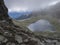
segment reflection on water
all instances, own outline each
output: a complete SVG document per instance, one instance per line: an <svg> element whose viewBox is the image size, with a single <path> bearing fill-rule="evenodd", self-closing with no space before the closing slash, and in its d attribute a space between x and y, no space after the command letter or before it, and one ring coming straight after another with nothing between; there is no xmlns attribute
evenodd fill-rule
<svg viewBox="0 0 60 45"><path fill-rule="evenodd" d="M46 20L42 19L40 20L39 20L36 22L29 25L28 28L32 31L38 31L36 32L41 31L50 31L51 32L55 30L55 29L51 23L50 25L50 22Z"/></svg>

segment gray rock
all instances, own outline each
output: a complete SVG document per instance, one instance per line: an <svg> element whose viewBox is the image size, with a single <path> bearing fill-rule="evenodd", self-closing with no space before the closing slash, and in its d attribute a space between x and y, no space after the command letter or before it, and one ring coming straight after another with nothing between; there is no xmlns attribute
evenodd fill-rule
<svg viewBox="0 0 60 45"><path fill-rule="evenodd" d="M17 43L22 43L23 41L21 36L17 35L15 35L15 40L19 42Z"/></svg>
<svg viewBox="0 0 60 45"><path fill-rule="evenodd" d="M0 41L4 41L5 37L1 35L0 36Z"/></svg>

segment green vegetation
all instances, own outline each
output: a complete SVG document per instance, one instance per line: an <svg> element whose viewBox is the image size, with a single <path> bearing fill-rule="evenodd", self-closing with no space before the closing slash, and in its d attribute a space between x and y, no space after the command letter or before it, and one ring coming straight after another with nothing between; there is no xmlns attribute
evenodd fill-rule
<svg viewBox="0 0 60 45"><path fill-rule="evenodd" d="M17 20L13 20L13 21L16 25L25 27L32 23L36 22L37 20L44 19L48 20L52 25L54 25L57 30L60 30L60 23L58 18L57 20L57 18L46 15L44 16L31 17L30 19L23 21Z"/></svg>
<svg viewBox="0 0 60 45"><path fill-rule="evenodd" d="M21 27L24 27L24 29L28 29L29 30L27 27L28 25L37 21L37 20L44 19L48 20L53 26L54 24L55 29L56 27L56 32L52 33L54 32L45 31L47 32L35 32L35 34L44 35L45 36L54 37L52 36L57 37L59 37L60 31L60 23L58 18L57 20L57 18L46 15L44 16L31 17L30 19L24 21L14 20L13 21L15 24Z"/></svg>

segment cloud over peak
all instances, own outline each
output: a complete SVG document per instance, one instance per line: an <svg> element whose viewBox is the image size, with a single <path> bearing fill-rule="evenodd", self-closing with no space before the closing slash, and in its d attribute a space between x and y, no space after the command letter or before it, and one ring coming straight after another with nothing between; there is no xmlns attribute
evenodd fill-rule
<svg viewBox="0 0 60 45"><path fill-rule="evenodd" d="M37 10L42 9L48 6L54 5L59 2L60 2L60 0L36 0L38 1L34 0L5 0L5 3L9 10L10 11L19 11L17 12L21 11L32 10Z"/></svg>

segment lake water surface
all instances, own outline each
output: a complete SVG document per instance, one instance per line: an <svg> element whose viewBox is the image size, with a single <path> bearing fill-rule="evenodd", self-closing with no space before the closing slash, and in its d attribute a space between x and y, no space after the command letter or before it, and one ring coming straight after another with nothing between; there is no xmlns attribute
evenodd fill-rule
<svg viewBox="0 0 60 45"><path fill-rule="evenodd" d="M55 29L53 25L47 20L43 19L41 19L36 22L29 25L28 28L32 31L51 31L49 32L55 31Z"/></svg>

